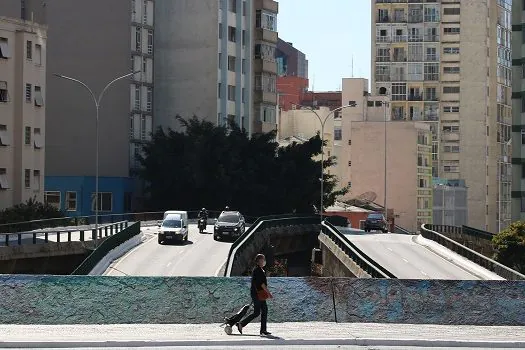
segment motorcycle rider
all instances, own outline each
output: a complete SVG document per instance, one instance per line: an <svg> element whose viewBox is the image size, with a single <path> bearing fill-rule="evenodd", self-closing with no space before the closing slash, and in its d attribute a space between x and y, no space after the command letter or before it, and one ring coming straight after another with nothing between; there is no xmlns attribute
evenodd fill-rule
<svg viewBox="0 0 525 350"><path fill-rule="evenodd" d="M202 218L207 221L208 217L208 213L206 209L204 208L202 208L198 214L198 218Z"/></svg>

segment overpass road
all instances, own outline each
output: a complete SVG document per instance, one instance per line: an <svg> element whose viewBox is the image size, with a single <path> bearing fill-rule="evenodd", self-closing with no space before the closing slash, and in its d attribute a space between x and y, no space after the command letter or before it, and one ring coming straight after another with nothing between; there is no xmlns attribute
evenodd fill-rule
<svg viewBox="0 0 525 350"><path fill-rule="evenodd" d="M110 265L103 275L116 276L124 276L128 275L137 276L215 276L225 262L232 243L213 240L213 225L208 225L206 233L200 234L196 225L189 224L189 240L181 244L177 243L160 245L157 241L156 226L142 231L147 239L135 248Z"/></svg>
<svg viewBox="0 0 525 350"><path fill-rule="evenodd" d="M461 257L434 242L428 241L418 236L387 233L388 234L367 234L363 235L345 234L354 244L372 259L393 273L397 278L406 279L441 279L468 280L491 279L501 279L500 277Z"/></svg>

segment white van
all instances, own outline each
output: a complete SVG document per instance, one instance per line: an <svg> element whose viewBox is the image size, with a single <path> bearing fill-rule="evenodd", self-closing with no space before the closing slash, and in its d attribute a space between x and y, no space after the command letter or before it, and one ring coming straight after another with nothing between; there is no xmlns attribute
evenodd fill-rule
<svg viewBox="0 0 525 350"><path fill-rule="evenodd" d="M163 242L172 241L176 240L180 242L188 240L188 215L186 211L168 211L164 213L164 218L161 224L159 224L158 241L159 244L163 244Z"/></svg>

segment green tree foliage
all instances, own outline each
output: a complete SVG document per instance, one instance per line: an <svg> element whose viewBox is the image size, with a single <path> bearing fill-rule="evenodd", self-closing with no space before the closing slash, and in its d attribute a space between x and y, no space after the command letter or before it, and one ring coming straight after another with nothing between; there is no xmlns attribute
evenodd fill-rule
<svg viewBox="0 0 525 350"><path fill-rule="evenodd" d="M496 250L495 259L499 262L522 273L525 273L525 222L518 221L513 223L504 230L494 236L492 241Z"/></svg>
<svg viewBox="0 0 525 350"><path fill-rule="evenodd" d="M320 188L320 162L312 158L320 154L321 142L319 135L301 144L296 143L279 149L274 133L257 134L249 138L245 132L232 124L230 128L218 127L211 123L194 117L188 120L177 117L186 132L159 129L154 132L152 141L144 146L144 156L139 159L143 167L139 174L146 183L146 190L149 196L149 210L163 210L169 208L201 208L220 209L227 205L248 215L261 215L292 212L312 212L313 205L319 206ZM337 179L332 175L325 175L325 206L332 204L337 196L344 194L348 190L336 191ZM331 157L324 161L325 168L335 164L335 158Z"/></svg>
<svg viewBox="0 0 525 350"><path fill-rule="evenodd" d="M0 211L0 224L14 223L35 220L55 218L61 218L65 215L59 210L56 207L36 201L33 197L24 203L18 204Z"/></svg>

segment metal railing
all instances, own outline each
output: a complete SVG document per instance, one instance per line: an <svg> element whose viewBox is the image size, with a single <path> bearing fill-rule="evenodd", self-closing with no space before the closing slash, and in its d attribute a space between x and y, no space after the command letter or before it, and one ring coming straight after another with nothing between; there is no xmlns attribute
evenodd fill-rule
<svg viewBox="0 0 525 350"><path fill-rule="evenodd" d="M91 240L111 236L120 231L128 227L128 221L121 221L114 223L100 226L98 230L98 236L94 228L86 228L66 228L55 230L40 230L28 232L6 233L0 234L1 239L0 244L10 247L12 242L19 246L26 244L53 243L81 241L82 242L86 240L86 232L91 232ZM72 234L79 231L79 235L78 239L74 239ZM56 241L49 241L50 236L56 237ZM65 240L61 240L63 236Z"/></svg>
<svg viewBox="0 0 525 350"><path fill-rule="evenodd" d="M487 269L508 280L525 280L525 275L522 274L483 255L465 246L458 243L442 234L435 231L432 227L437 228L442 225L431 225L423 224L421 227L421 234L424 238L432 240L457 253L477 264ZM457 229L462 229L458 227Z"/></svg>
<svg viewBox="0 0 525 350"><path fill-rule="evenodd" d="M322 232L326 235L351 259L363 270L369 274L373 278L397 278L396 276L380 265L363 252L356 246L343 234L337 230L337 228L327 221L322 221Z"/></svg>

